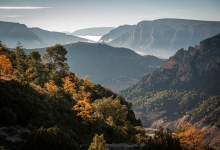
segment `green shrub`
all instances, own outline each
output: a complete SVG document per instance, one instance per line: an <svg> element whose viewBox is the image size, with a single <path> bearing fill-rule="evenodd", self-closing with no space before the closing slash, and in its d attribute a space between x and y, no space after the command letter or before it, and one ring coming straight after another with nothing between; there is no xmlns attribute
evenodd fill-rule
<svg viewBox="0 0 220 150"><path fill-rule="evenodd" d="M48 128L48 129L42 127L32 132L27 140L27 142L22 146L22 150L77 150L78 148L78 144L67 134L62 131L57 127Z"/></svg>

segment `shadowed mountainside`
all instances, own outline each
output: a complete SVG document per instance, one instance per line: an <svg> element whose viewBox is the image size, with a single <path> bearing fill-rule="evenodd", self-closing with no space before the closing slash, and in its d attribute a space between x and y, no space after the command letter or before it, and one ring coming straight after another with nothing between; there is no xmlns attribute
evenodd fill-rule
<svg viewBox="0 0 220 150"><path fill-rule="evenodd" d="M188 50L181 49L173 56L164 62L161 67L155 70L150 74L145 76L136 84L119 93L128 100L133 103L133 109L138 117L141 119L145 127L157 128L159 126L168 127L174 131L176 127L180 127L184 121L189 121L196 125L196 126L205 130L205 136L204 141L209 143L217 148L220 143L219 134L214 134L220 132L220 121L219 117L220 111L220 48L220 34L215 36L204 40L197 46L188 48Z"/></svg>
<svg viewBox="0 0 220 150"><path fill-rule="evenodd" d="M118 92L134 84L143 76L152 72L156 68L160 66L164 60L158 58L153 56L142 56L129 49L123 48L117 48L109 46L105 44L97 43L88 43L78 42L80 43L68 44L63 46L68 50L67 57L68 58L67 62L69 65L71 71L76 72L79 77L84 77L88 74L90 79L94 83L98 83L104 86L112 89L113 91ZM41 54L45 53L45 49L37 49ZM26 50L27 54L30 50Z"/></svg>

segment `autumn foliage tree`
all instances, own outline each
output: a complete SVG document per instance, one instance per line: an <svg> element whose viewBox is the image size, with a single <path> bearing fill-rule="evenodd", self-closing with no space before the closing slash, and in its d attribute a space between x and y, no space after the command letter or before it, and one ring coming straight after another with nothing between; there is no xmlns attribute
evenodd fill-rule
<svg viewBox="0 0 220 150"><path fill-rule="evenodd" d="M81 117L83 121L83 122L81 123L86 124L95 120L92 114L93 112L93 110L91 104L91 93L86 90L87 88L91 88L94 87L94 83L93 85L92 82L86 78L85 80L81 80L80 82L81 82L79 87L77 90L77 85L79 81L79 78L75 75L70 75L62 79L63 83L63 87L66 92L70 93L73 98L77 101L77 103L72 109L76 111L77 111L77 116Z"/></svg>
<svg viewBox="0 0 220 150"><path fill-rule="evenodd" d="M192 124L188 122L184 122L183 127L183 128L178 131L180 132L177 132L177 136L180 140L181 143L184 144L191 146L195 149L196 148L201 146L201 142L204 136L204 134L203 130L195 128Z"/></svg>
<svg viewBox="0 0 220 150"><path fill-rule="evenodd" d="M76 87L76 82L78 81L78 77L75 75L72 75L68 76L64 78L60 79L63 81L63 87L65 91L70 93L71 94L73 98L77 96Z"/></svg>
<svg viewBox="0 0 220 150"><path fill-rule="evenodd" d="M95 120L94 116L92 115L93 111L90 101L90 96L92 95L88 92L82 91L81 95L83 99L79 100L77 103L72 109L78 111L77 116L80 116L83 120L82 124L83 123L84 124L88 124L86 123L91 122Z"/></svg>
<svg viewBox="0 0 220 150"><path fill-rule="evenodd" d="M45 85L44 85L49 92L54 92L58 90L58 88L55 84L53 80L49 80L49 83L45 83Z"/></svg>
<svg viewBox="0 0 220 150"><path fill-rule="evenodd" d="M3 74L7 75L12 74L13 70L14 70L11 62L6 53L5 55L2 51L2 47L0 47L0 70L1 72L0 73Z"/></svg>
<svg viewBox="0 0 220 150"><path fill-rule="evenodd" d="M0 55L0 66L1 74L3 74L7 75L12 74L13 70L12 64L9 58L8 58L4 55Z"/></svg>

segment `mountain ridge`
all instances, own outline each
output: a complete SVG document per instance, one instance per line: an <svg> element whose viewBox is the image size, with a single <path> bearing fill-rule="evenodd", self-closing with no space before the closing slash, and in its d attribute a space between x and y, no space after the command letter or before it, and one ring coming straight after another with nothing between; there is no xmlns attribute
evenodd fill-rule
<svg viewBox="0 0 220 150"><path fill-rule="evenodd" d="M8 47L13 48L17 46L18 41L27 48L41 48L51 46L59 43L62 44L67 44L81 41L85 42L86 41L92 41L90 40L89 40L71 35L66 35L65 33L57 32L52 32L38 28L29 28L24 24L16 23L12 22L8 22L0 21L0 40L8 46Z"/></svg>
<svg viewBox="0 0 220 150"><path fill-rule="evenodd" d="M76 43L64 45L68 52L67 55L67 62L70 66L70 70L76 72L79 77L84 77L89 74L91 80L95 83L99 83L104 86L112 89L112 90L117 92L127 87L132 85L138 81L142 76L151 72L156 68L159 67L164 60L157 58L154 56L142 56L129 49L125 48L118 48L112 47L106 44L100 43L87 43L80 42ZM40 51L41 55L45 52L45 48L43 49L34 49ZM27 53L32 50L26 50Z"/></svg>
<svg viewBox="0 0 220 150"><path fill-rule="evenodd" d="M147 54L151 54L152 55L170 57L175 53L178 48L187 48L190 46L198 45L200 41L204 39L215 35L220 33L220 22L214 21L200 21L196 20L178 19L170 19L161 19L150 21L140 21L137 25L133 25L133 29L127 30L125 32L119 33L118 30L122 30L123 26L120 26L102 37L99 42L105 42L111 45L119 47L124 47ZM115 32L119 34L110 34Z"/></svg>

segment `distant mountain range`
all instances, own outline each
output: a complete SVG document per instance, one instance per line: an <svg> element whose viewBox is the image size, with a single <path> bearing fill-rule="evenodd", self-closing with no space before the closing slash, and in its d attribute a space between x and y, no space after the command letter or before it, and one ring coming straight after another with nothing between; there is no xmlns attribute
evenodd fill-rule
<svg viewBox="0 0 220 150"><path fill-rule="evenodd" d="M145 76L136 84L119 93L133 104L133 109L140 119L145 127L156 128L159 126L167 127L173 130L181 126L184 121L188 121L194 124L196 127L205 129L205 135L204 142L209 143L211 146L218 147L220 143L219 139L220 131L220 117L219 119L220 111L220 34L202 41L199 45L200 46L190 47L186 50L182 49L176 52L176 54L164 62L161 67L153 71L152 73Z"/></svg>
<svg viewBox="0 0 220 150"><path fill-rule="evenodd" d="M82 38L71 35L66 35L65 33L57 32L52 32L45 30L43 30L39 28L30 28L30 30L44 41L46 42L47 46L52 46L56 44L64 44L75 43L80 41L82 42L91 41L83 38Z"/></svg>
<svg viewBox="0 0 220 150"><path fill-rule="evenodd" d="M187 20L183 19L159 19L152 21L144 21L140 22L136 25L131 26L129 25L120 26L112 30L108 33L102 36L99 42L104 42L110 45L120 47L124 47L129 48L136 51L136 52L168 58L174 54L178 49L182 48L186 49L190 46L198 45L200 41L204 39L215 35L220 33L220 22L210 21Z"/></svg>
<svg viewBox="0 0 220 150"><path fill-rule="evenodd" d="M94 28L89 28L77 30L71 33L67 32L65 33L68 34L72 35L85 36L89 36L87 35L94 36L103 36L103 35L108 33L116 27L96 27Z"/></svg>
<svg viewBox="0 0 220 150"><path fill-rule="evenodd" d="M89 79L94 83L98 83L106 87L110 88L114 91L117 92L130 86L134 84L143 76L152 72L156 68L160 67L164 60L158 58L153 56L142 56L129 49L125 48L117 48L109 46L105 44L97 43L88 43L78 42L80 43L68 44L63 46L68 50L67 57L67 62L69 65L71 71L76 73L80 77L84 77L89 74ZM37 49L41 54L45 53L45 49ZM31 50L26 50L27 54Z"/></svg>
<svg viewBox="0 0 220 150"><path fill-rule="evenodd" d="M71 35L67 35L63 33L57 32L52 32L40 29L41 28L28 28L26 25L17 23L7 22L0 21L0 40L8 46L8 47L13 48L17 46L18 41L27 48L40 48L50 46L57 44L64 44L75 43L80 41L82 42L89 41L89 40L81 38Z"/></svg>

